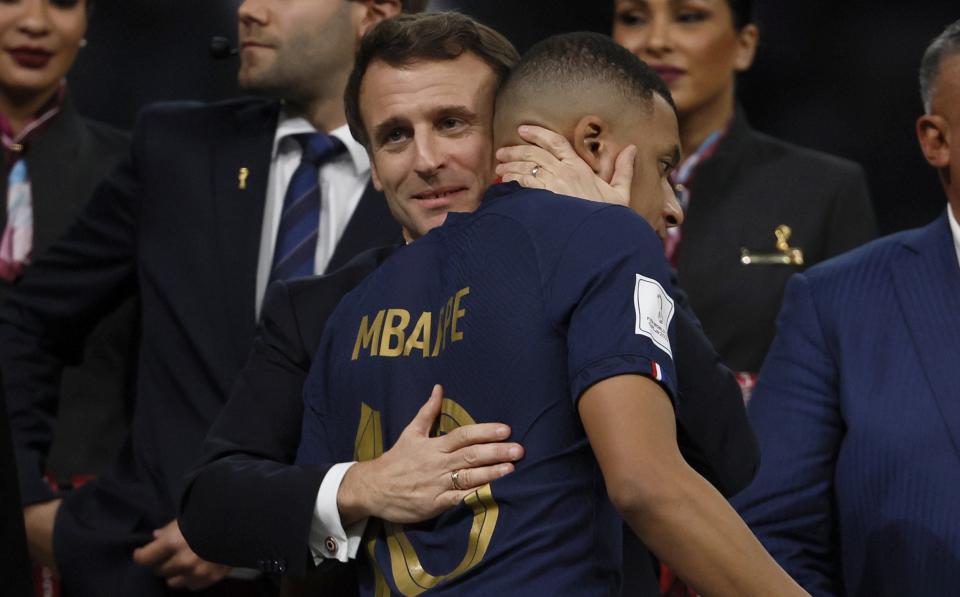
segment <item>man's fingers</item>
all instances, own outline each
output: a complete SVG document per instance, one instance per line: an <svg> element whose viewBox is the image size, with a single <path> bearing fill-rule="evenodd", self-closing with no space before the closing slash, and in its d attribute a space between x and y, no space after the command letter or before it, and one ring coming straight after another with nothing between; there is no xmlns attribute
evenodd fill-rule
<svg viewBox="0 0 960 597"><path fill-rule="evenodd" d="M510 427L501 423L480 423L478 424L466 425L455 429L440 438L442 450L452 453L463 448L477 444L487 444L504 440L509 437Z"/></svg>
<svg viewBox="0 0 960 597"><path fill-rule="evenodd" d="M181 589L185 588L194 591L204 589L222 580L232 568L225 566L205 561L196 556L188 566L184 566L180 572L169 575L160 575L167 578L166 583L170 588Z"/></svg>
<svg viewBox="0 0 960 597"><path fill-rule="evenodd" d="M511 463L522 458L524 452L522 447L515 443L492 443L472 445L462 448L451 454L447 462L450 471L465 469L464 472L468 469Z"/></svg>
<svg viewBox="0 0 960 597"><path fill-rule="evenodd" d="M620 152L615 163L615 169L610 184L613 188L624 191L629 195L634 171L634 163L637 150L635 145L629 145Z"/></svg>
<svg viewBox="0 0 960 597"><path fill-rule="evenodd" d="M514 465L510 463L504 463L495 465L471 468L459 469L458 480L458 485L464 490L471 490L496 480L514 471Z"/></svg>
<svg viewBox="0 0 960 597"><path fill-rule="evenodd" d="M156 539L141 547L134 550L133 555L133 560L138 564L152 568L155 568L169 559L176 551L176 547L165 541Z"/></svg>
<svg viewBox="0 0 960 597"><path fill-rule="evenodd" d="M191 552L187 553L181 552L170 558L154 569L155 574L167 578L183 575L191 575L196 564L201 560Z"/></svg>
<svg viewBox="0 0 960 597"><path fill-rule="evenodd" d="M577 157L571 145L565 137L545 128L534 125L523 125L518 128L518 134L525 140L549 152L558 160L565 161L573 157Z"/></svg>
<svg viewBox="0 0 960 597"><path fill-rule="evenodd" d="M419 436L427 436L440 413L442 403L443 391L441 384L436 384L433 388L431 395L408 426L407 429Z"/></svg>
<svg viewBox="0 0 960 597"><path fill-rule="evenodd" d="M535 167L539 167L538 176L542 175L546 172L546 168L534 162L526 161L518 161L516 162L507 162L498 164L495 169L496 174L503 176L510 174L519 175L530 175Z"/></svg>
<svg viewBox="0 0 960 597"><path fill-rule="evenodd" d="M520 174L511 173L502 176L502 182L511 182L515 181L525 188L538 189L546 189L547 186L544 180L527 174Z"/></svg>
<svg viewBox="0 0 960 597"><path fill-rule="evenodd" d="M500 148L496 153L497 161L501 163L518 162L527 162L556 170L561 161L548 151L539 147L532 145L518 145Z"/></svg>

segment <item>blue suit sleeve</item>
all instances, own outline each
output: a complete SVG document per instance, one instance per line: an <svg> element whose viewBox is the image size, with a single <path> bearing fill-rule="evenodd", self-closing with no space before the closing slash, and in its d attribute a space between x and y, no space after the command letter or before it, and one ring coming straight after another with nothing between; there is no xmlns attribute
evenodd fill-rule
<svg viewBox="0 0 960 597"><path fill-rule="evenodd" d="M784 569L807 590L817 596L842 594L833 494L833 480L837 456L844 431L838 395L838 370L826 339L807 278L798 273L788 283L778 323L778 333L764 364L747 412L760 443L761 463L755 482L731 501L765 547Z"/></svg>

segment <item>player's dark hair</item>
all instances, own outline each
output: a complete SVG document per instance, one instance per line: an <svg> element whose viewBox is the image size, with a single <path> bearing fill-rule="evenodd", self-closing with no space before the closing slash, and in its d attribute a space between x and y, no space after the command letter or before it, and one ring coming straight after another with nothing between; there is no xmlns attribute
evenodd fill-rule
<svg viewBox="0 0 960 597"><path fill-rule="evenodd" d="M960 19L949 25L941 34L932 41L926 50L921 62L919 73L920 90L925 112L930 113L931 103L938 77L940 66L944 58L950 55L960 53Z"/></svg>
<svg viewBox="0 0 960 597"><path fill-rule="evenodd" d="M423 61L453 60L466 53L474 54L492 68L498 83L504 79L519 57L513 45L501 34L465 15L453 12L405 14L382 21L362 38L344 95L346 118L353 137L370 151L370 142L359 106L360 90L363 78L371 63L380 60L393 67L404 67Z"/></svg>
<svg viewBox="0 0 960 597"><path fill-rule="evenodd" d="M648 65L607 36L590 32L578 32L552 36L536 44L527 51L499 89L497 108L501 108L501 101L509 103L520 98L528 98L557 89L594 89L601 93L608 89L619 91L625 99L642 101L651 107L654 94L659 95L676 111L675 104L666 84Z"/></svg>

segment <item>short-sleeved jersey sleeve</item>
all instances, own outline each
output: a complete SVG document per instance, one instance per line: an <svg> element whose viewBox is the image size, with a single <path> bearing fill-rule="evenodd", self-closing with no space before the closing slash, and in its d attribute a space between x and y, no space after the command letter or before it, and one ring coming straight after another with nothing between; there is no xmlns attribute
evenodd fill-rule
<svg viewBox="0 0 960 597"><path fill-rule="evenodd" d="M670 292L669 270L660 240L644 220L626 208L611 207L596 212L587 217L569 237L554 264L546 270L545 297L548 315L567 336L569 385L572 399L576 402L586 389L604 379L623 374L641 374L659 382L676 406L676 381L672 353L675 305Z"/></svg>

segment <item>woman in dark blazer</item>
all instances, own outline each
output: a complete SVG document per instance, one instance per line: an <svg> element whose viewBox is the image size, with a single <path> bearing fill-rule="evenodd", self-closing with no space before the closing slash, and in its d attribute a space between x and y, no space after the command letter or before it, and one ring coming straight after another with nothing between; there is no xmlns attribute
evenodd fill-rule
<svg viewBox="0 0 960 597"><path fill-rule="evenodd" d="M759 34L754 21L752 0L616 0L613 38L653 67L666 81L676 102L685 157L673 176L686 214L681 231L667 242L668 254L678 270L679 279L715 348L739 377L746 396L774 336L775 321L788 277L812 264L862 244L875 236L875 221L862 169L852 162L789 144L753 130L735 100L735 75L751 66Z"/></svg>
<svg viewBox="0 0 960 597"><path fill-rule="evenodd" d="M0 204L0 299L18 282L23 270L70 225L100 180L125 152L128 142L126 133L81 117L72 105L63 79L83 45L90 3L84 0L21 0L0 3L0 139L3 153ZM59 422L56 429L35 430L42 452L49 454L51 439L56 436L49 462L38 461L16 444L17 466L52 473L61 483L70 484L78 475L94 474L112 458L124 432L135 350L136 306L128 303L96 331L88 343L62 358L76 366L65 371L62 381ZM21 487L28 531L31 525L31 504L47 498L31 488ZM19 414L14 407L10 413L10 425L17 427ZM47 560L49 554L33 553L38 561ZM49 508L50 502L35 507Z"/></svg>

